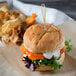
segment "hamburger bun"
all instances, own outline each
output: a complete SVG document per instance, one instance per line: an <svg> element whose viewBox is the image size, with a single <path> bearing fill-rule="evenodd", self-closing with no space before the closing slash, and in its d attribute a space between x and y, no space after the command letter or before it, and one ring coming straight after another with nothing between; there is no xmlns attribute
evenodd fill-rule
<svg viewBox="0 0 76 76"><path fill-rule="evenodd" d="M44 31L44 25L42 24L35 24L33 25L27 29L25 33L23 38L24 40L24 44L25 48L27 48L30 52L35 53L42 53L50 51L54 51L59 49L59 50L64 47L64 38L61 30L55 26L51 24L46 24L46 31Z"/></svg>
<svg viewBox="0 0 76 76"><path fill-rule="evenodd" d="M52 66L41 65L35 69L37 70L35 71L50 71L54 69L54 67ZM65 57L65 53L63 53L58 61L58 63L59 61L62 65Z"/></svg>

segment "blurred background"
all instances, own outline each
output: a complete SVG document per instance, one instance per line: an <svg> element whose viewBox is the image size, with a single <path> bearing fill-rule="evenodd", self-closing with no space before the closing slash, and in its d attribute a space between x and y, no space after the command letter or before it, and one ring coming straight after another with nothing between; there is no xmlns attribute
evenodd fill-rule
<svg viewBox="0 0 76 76"><path fill-rule="evenodd" d="M62 11L74 19L76 19L76 0L18 0L25 3L35 4L36 5L41 5L41 3L45 3L47 7L55 8L61 11Z"/></svg>
<svg viewBox="0 0 76 76"><path fill-rule="evenodd" d="M42 5L40 4L45 3L47 7L54 8L55 8L65 13L69 16L76 20L76 0L18 0L24 3L33 4L38 5ZM12 5L12 4L14 0L0 0L0 2L3 1L7 1L11 4L8 5Z"/></svg>

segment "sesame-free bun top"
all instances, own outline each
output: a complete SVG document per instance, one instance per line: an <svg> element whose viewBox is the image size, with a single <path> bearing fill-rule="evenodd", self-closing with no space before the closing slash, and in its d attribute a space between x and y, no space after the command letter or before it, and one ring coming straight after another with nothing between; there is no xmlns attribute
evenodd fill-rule
<svg viewBox="0 0 76 76"><path fill-rule="evenodd" d="M23 38L24 40L24 44L25 48L29 50L30 52L35 53L42 53L50 51L54 51L60 49L64 47L64 38L61 30L55 26L51 24L46 24L46 31L44 31L44 24L35 24L31 26L26 30L26 31Z"/></svg>

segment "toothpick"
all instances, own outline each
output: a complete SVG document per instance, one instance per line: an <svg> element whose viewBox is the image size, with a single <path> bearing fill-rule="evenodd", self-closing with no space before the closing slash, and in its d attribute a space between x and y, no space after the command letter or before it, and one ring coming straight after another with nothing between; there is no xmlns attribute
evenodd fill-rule
<svg viewBox="0 0 76 76"><path fill-rule="evenodd" d="M41 8L43 20L44 26L44 31L46 31L46 8L45 4L41 4Z"/></svg>

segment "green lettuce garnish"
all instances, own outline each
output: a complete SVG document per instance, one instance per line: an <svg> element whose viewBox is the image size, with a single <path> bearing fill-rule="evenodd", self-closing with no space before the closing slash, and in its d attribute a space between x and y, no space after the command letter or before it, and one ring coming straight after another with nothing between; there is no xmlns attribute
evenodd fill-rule
<svg viewBox="0 0 76 76"><path fill-rule="evenodd" d="M63 65L58 62L58 58L53 58L49 59L43 58L39 60L33 60L32 63L34 63L38 66L42 65L41 64L49 66L53 66L54 67L54 71L58 71L56 70L62 66Z"/></svg>
<svg viewBox="0 0 76 76"><path fill-rule="evenodd" d="M65 40L66 50L67 51L71 51L72 49L71 40Z"/></svg>

